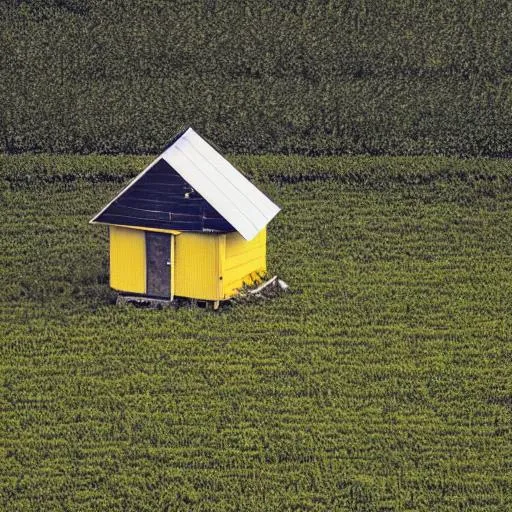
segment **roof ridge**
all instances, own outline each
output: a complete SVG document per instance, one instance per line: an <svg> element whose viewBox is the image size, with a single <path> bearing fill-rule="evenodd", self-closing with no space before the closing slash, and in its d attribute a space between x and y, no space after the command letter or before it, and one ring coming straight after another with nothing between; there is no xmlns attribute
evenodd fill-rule
<svg viewBox="0 0 512 512"><path fill-rule="evenodd" d="M161 149L160 155L164 152L170 147L188 130L192 128L190 125L181 125L179 130L171 137L164 147L162 151Z"/></svg>

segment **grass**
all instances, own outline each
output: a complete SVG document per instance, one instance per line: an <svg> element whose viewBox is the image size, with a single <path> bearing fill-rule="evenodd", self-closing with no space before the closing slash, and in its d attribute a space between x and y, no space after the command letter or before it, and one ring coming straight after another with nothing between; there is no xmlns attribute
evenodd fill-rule
<svg viewBox="0 0 512 512"><path fill-rule="evenodd" d="M364 0L304 0L300 2L262 0L249 6L242 2L206 0L200 2L151 0L117 3L94 0L17 0L0 2L0 106L0 152L44 151L54 153L157 153L180 127L190 124L224 150L239 153L295 153L311 155L370 154L429 154L510 156L512 135L512 71L510 55L510 31L512 10L510 2L486 0L441 0L426 3L415 0L389 0L377 3Z"/></svg>
<svg viewBox="0 0 512 512"><path fill-rule="evenodd" d="M11 510L354 510L366 511L457 510L505 511L512 509L512 391L511 346L512 294L512 165L509 161L436 158L365 158L233 157L233 161L284 209L269 226L268 270L281 276L294 291L277 299L225 307L219 313L188 309L153 311L114 306L108 286L107 232L86 222L120 187L122 181L142 169L146 157L0 157L1 269L0 336L2 391L0 395L0 508Z"/></svg>

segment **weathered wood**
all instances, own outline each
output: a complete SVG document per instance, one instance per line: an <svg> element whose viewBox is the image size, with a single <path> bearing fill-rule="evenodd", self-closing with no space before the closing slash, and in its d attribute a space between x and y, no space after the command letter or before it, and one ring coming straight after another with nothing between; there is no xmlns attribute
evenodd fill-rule
<svg viewBox="0 0 512 512"><path fill-rule="evenodd" d="M151 309L176 308L185 306L186 307L198 308L214 310L215 311L219 309L221 301L211 301L180 297L172 300L168 299L150 297L119 294L116 301L116 305L121 305L132 304L139 307L146 307Z"/></svg>
<svg viewBox="0 0 512 512"><path fill-rule="evenodd" d="M117 305L132 304L143 307L147 307L157 309L167 308L172 307L176 307L175 301L164 299L153 298L142 296L136 296L122 295L118 295L116 303Z"/></svg>
<svg viewBox="0 0 512 512"><path fill-rule="evenodd" d="M146 292L149 295L167 300L170 300L170 295L171 235L164 233L154 233L149 231L145 233L146 243L146 273L147 277Z"/></svg>
<svg viewBox="0 0 512 512"><path fill-rule="evenodd" d="M199 300L196 301L198 307L201 307L208 310L214 310L214 311L218 310L218 309L220 305L220 301Z"/></svg>
<svg viewBox="0 0 512 512"><path fill-rule="evenodd" d="M249 293L252 294L257 294L266 288L274 283L277 279L277 275L265 282L257 288L253 290L249 290Z"/></svg>
<svg viewBox="0 0 512 512"><path fill-rule="evenodd" d="M240 290L238 294L230 298L230 301L236 303L243 303L255 299L270 299L275 297L282 292L289 292L290 290L289 286L282 280L277 277L279 276L275 276L253 289L244 288Z"/></svg>
<svg viewBox="0 0 512 512"><path fill-rule="evenodd" d="M289 290L289 285L287 283L280 279L278 279L277 282L278 286L282 289L281 290L285 291Z"/></svg>

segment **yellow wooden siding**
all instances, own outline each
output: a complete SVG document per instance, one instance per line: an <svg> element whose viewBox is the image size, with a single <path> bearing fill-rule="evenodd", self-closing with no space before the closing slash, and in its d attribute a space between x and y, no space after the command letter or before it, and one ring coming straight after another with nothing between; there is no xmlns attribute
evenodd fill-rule
<svg viewBox="0 0 512 512"><path fill-rule="evenodd" d="M114 289L120 291L142 294L146 292L146 256L145 235L143 231L115 226L110 226L110 286Z"/></svg>
<svg viewBox="0 0 512 512"><path fill-rule="evenodd" d="M220 235L182 232L179 236L175 236L174 265L174 292L176 296L187 297L206 300L218 300L222 298L222 288L220 278L219 243Z"/></svg>
<svg viewBox="0 0 512 512"><path fill-rule="evenodd" d="M260 280L258 275L264 275L266 271L266 227L254 238L250 241L247 241L237 232L225 234L225 252L223 258L221 251L222 263L222 268L223 298L228 298L232 296L245 284L249 285Z"/></svg>
<svg viewBox="0 0 512 512"><path fill-rule="evenodd" d="M266 229L263 229L252 241L246 241L239 233L217 234L185 233L171 237L171 296L187 297L205 300L219 300L231 297L245 284L252 284L259 281L259 276L266 272ZM113 289L120 291L144 294L146 290L146 248L144 231L111 225L110 230L110 284Z"/></svg>

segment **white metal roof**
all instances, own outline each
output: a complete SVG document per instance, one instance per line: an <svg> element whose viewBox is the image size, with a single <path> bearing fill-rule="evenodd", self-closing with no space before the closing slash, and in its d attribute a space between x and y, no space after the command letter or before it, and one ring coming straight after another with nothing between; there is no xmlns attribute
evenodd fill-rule
<svg viewBox="0 0 512 512"><path fill-rule="evenodd" d="M132 186L158 161L162 158L179 174L224 218L248 241L255 237L281 209L269 199L209 144L190 127L169 147L125 188L90 221L93 222L119 197Z"/></svg>
<svg viewBox="0 0 512 512"><path fill-rule="evenodd" d="M223 217L247 240L252 239L281 210L209 144L190 127L186 132L160 156L171 166Z"/></svg>

